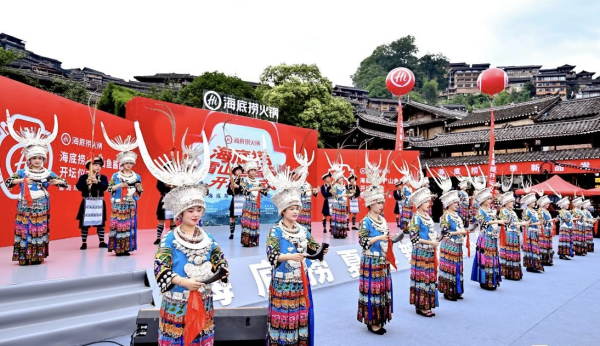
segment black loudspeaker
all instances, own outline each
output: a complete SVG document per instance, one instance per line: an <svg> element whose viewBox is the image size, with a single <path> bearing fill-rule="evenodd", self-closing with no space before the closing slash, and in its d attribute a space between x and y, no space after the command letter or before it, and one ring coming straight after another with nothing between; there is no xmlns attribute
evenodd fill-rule
<svg viewBox="0 0 600 346"><path fill-rule="evenodd" d="M138 313L136 320L137 328L134 334L133 339L133 345L138 346L158 346L158 334L159 322L160 314L159 309L141 309Z"/></svg>
<svg viewBox="0 0 600 346"><path fill-rule="evenodd" d="M215 336L215 346L231 346L235 345L254 346L264 346L266 342L267 328L267 319L268 309L264 307L256 308L222 308L214 310Z"/></svg>
<svg viewBox="0 0 600 346"><path fill-rule="evenodd" d="M246 346L264 346L266 342L268 308L222 308L214 310L215 334L215 346L231 346L235 345ZM159 309L143 309L138 312L136 321L137 327L133 337L133 345L138 346L158 346L158 329L160 314Z"/></svg>

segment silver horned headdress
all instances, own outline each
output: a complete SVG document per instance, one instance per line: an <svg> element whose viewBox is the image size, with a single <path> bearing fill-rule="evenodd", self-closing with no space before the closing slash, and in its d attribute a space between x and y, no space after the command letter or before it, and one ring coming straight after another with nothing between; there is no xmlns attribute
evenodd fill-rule
<svg viewBox="0 0 600 346"><path fill-rule="evenodd" d="M27 160L33 157L41 157L47 160L48 146L56 137L58 132L58 125L57 116L54 114L54 127L53 132L49 134L40 128L36 130L32 127L20 128L19 132L15 131L14 126L13 119L11 119L8 109L6 110L7 120L7 128L11 136L18 142L26 146L22 151Z"/></svg>
<svg viewBox="0 0 600 346"><path fill-rule="evenodd" d="M444 208L446 208L453 203L456 203L460 201L460 198L457 191L452 189L452 182L450 177L448 173L442 168L440 168L437 175L426 165L428 171L436 183L440 188L443 192L440 198Z"/></svg>
<svg viewBox="0 0 600 346"><path fill-rule="evenodd" d="M275 187L277 191L271 198L271 202L277 206L279 215L286 209L292 206L301 206L301 187L304 183L306 178L306 174L300 174L299 176L293 173L288 166L283 165L276 168L275 175L268 166L265 144L263 139L263 149L262 162L263 174L269 185Z"/></svg>
<svg viewBox="0 0 600 346"><path fill-rule="evenodd" d="M366 208L373 204L385 201L384 184L386 181L386 176L388 172L388 167L391 150L388 155L385 168L382 169L381 164L381 155L380 155L378 164L369 161L368 151L365 153L366 179L370 186L362 193Z"/></svg>
<svg viewBox="0 0 600 346"><path fill-rule="evenodd" d="M129 135L123 140L119 134L114 140L110 139L107 133L103 122L101 122L101 126L103 133L105 139L108 145L113 149L119 151L119 154L117 154L117 159L120 165L127 163L131 163L135 164L137 158L137 154L131 150L133 150L138 147L138 142L137 144L136 138Z"/></svg>
<svg viewBox="0 0 600 346"><path fill-rule="evenodd" d="M198 158L185 152L185 136L182 141L182 150L184 152L180 158L180 151L171 151L171 158L164 154L153 160L147 150L138 122L134 123L136 135L139 140L139 147L141 156L149 171L154 177L168 185L177 186L165 196L164 203L164 208L172 211L176 217L180 215L187 209L194 206L199 206L206 209L204 198L207 189L199 184L206 177L209 168L210 156L208 141L204 133L202 133L203 147L203 155L201 165L198 164Z"/></svg>

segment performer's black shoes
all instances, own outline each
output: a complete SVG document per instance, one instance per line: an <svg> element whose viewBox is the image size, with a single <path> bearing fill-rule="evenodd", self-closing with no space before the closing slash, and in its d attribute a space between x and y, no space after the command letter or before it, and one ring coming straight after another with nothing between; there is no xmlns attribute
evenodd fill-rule
<svg viewBox="0 0 600 346"><path fill-rule="evenodd" d="M156 245L160 244L160 240L158 237L154 242L153 244Z"/></svg>
<svg viewBox="0 0 600 346"><path fill-rule="evenodd" d="M381 327L377 330L375 330L369 325L367 325L368 330L373 333L378 335L382 335L387 331L382 327Z"/></svg>
<svg viewBox="0 0 600 346"><path fill-rule="evenodd" d="M234 239L234 233L231 233L229 237L230 240Z"/></svg>
<svg viewBox="0 0 600 346"><path fill-rule="evenodd" d="M82 243L81 247L80 245L80 250L86 250L87 248L87 243Z"/></svg>
<svg viewBox="0 0 600 346"><path fill-rule="evenodd" d="M563 255L561 255L560 254L559 259L566 260L572 260L568 257Z"/></svg>
<svg viewBox="0 0 600 346"><path fill-rule="evenodd" d="M528 272L535 273L541 273L543 272L537 269L531 268L526 268L527 273Z"/></svg>
<svg viewBox="0 0 600 346"><path fill-rule="evenodd" d="M447 300L453 301L457 301L457 297L456 296L452 296L445 294L444 293L444 298Z"/></svg>
<svg viewBox="0 0 600 346"><path fill-rule="evenodd" d="M107 244L106 243L102 241L102 242L99 243L99 248L108 248Z"/></svg>

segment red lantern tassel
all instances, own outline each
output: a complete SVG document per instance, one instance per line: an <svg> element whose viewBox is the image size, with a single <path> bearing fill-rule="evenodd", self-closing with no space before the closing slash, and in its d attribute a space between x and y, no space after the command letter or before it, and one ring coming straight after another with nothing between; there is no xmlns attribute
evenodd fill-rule
<svg viewBox="0 0 600 346"><path fill-rule="evenodd" d="M306 309L308 310L310 307L309 291L309 286L308 286L310 283L304 268L304 264L302 260L301 265L303 289L305 299L306 303Z"/></svg>
<svg viewBox="0 0 600 346"><path fill-rule="evenodd" d="M191 291L189 296L186 314L185 324L184 331L184 345L191 345L193 341L202 331L207 319L206 312L203 301L198 291Z"/></svg>
<svg viewBox="0 0 600 346"><path fill-rule="evenodd" d="M395 256L393 252L393 246L392 241L390 237L388 237L388 239L387 252L386 257L391 266L393 266L397 271L396 261Z"/></svg>
<svg viewBox="0 0 600 346"><path fill-rule="evenodd" d="M29 204L33 204L33 200L31 196L30 190L28 184L28 178L24 178L23 181L23 197L25 201Z"/></svg>
<svg viewBox="0 0 600 346"><path fill-rule="evenodd" d="M507 246L506 245L506 233L505 226L503 225L501 225L500 234L500 245L503 247Z"/></svg>
<svg viewBox="0 0 600 346"><path fill-rule="evenodd" d="M438 264L437 250L438 249L434 248L434 254L433 252L434 260L434 265L435 275L437 278L437 273L439 262Z"/></svg>
<svg viewBox="0 0 600 346"><path fill-rule="evenodd" d="M552 222L552 237L556 236L556 220L555 220L553 221Z"/></svg>
<svg viewBox="0 0 600 346"><path fill-rule="evenodd" d="M470 233L468 230L466 233L466 243L468 256L470 259L471 254L470 245Z"/></svg>
<svg viewBox="0 0 600 346"><path fill-rule="evenodd" d="M598 228L599 220L595 220L597 221L594 224L594 234L597 235L598 235Z"/></svg>
<svg viewBox="0 0 600 346"><path fill-rule="evenodd" d="M523 228L523 244L526 244L528 241L527 228L525 225Z"/></svg>

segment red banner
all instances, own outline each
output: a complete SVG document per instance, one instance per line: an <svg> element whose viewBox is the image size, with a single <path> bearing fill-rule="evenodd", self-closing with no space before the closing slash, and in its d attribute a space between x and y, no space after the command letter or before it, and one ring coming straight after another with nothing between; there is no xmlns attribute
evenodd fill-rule
<svg viewBox="0 0 600 346"><path fill-rule="evenodd" d="M589 171L575 168L557 165L540 161L532 161L528 162L520 162L498 163L496 165L497 176L509 176L512 172L515 176L521 174L534 175L544 174L543 169L550 169L549 174L578 174L589 173ZM580 167L584 169L592 167L600 167L600 159L582 159L580 160L561 160L556 162L568 164ZM468 165L469 172L472 176L477 175L481 175L481 170L487 177L489 170L489 165ZM463 164L462 166L449 166L443 167L447 172L453 175L459 174L465 176L467 175L467 170ZM440 170L442 167L431 167L432 171ZM429 177L429 172L426 173Z"/></svg>
<svg viewBox="0 0 600 346"><path fill-rule="evenodd" d="M403 150L404 133L403 128L403 113L401 101L399 98L398 103L398 116L396 132L396 150L401 151Z"/></svg>
<svg viewBox="0 0 600 346"><path fill-rule="evenodd" d="M369 161L377 163L381 160L381 167L385 168L388 155L390 161L388 165L389 172L386 176L387 182L385 183L384 190L386 194L386 200L384 208L384 212L386 219L390 222L394 220L393 210L396 202L393 197L394 185L396 181L400 180L401 175L392 164L392 160L395 161L397 166L401 168L404 160L410 166L418 167L418 161L419 151L406 150L402 151L376 150L369 150ZM354 150L319 149L317 159L318 172L316 174L319 179L318 188L324 183L320 177L330 169L325 153L333 163L336 158L338 151L342 162L351 167L357 177L357 183L362 193L369 185L366 180L365 168L365 150L358 151ZM313 222L320 221L322 218L321 210L324 200L320 192L314 204L313 202L312 215ZM359 202L360 212L357 216L357 221L359 221L367 214L367 209L364 205L364 200L359 197ZM349 170L346 168L345 178L349 177ZM410 168L414 172L415 168Z"/></svg>
<svg viewBox="0 0 600 346"><path fill-rule="evenodd" d="M109 177L118 170L117 153L104 142L99 125L101 120L112 132L118 131L122 136L133 135L133 127L130 121L99 111L96 115L96 131L93 143L91 138L92 128L88 107L55 95L0 76L0 108L2 115L0 122L0 180L5 180L19 169L24 168L25 160L21 153L23 146L14 140L7 131L6 113L7 109L15 121L14 125L16 132L21 127L42 127L50 133L55 125L53 118L56 113L58 121L58 136L51 144L46 167L67 180L69 184L68 188L49 187L51 220L50 225L50 239L58 239L80 235L76 216L82 197L80 192L75 189L75 185L80 175L87 173L84 164L93 148L96 154L102 154L106 163L101 173ZM0 207L2 211L0 227L3 231L0 237L0 246L12 245L17 202L20 191L18 186L8 189L2 182L0 196ZM105 195L106 204L110 206L110 199Z"/></svg>
<svg viewBox="0 0 600 346"><path fill-rule="evenodd" d="M166 116L148 108L161 108L165 103L142 98L135 98L127 104L127 120L98 110L96 118L96 131L93 143L91 138L92 128L88 107L44 91L4 78L0 76L0 108L4 113L7 108L15 121L15 128L36 126L52 132L54 113L58 118L58 137L51 145L46 167L68 180L69 187L64 190L49 186L51 210L50 233L52 240L80 236L76 215L82 198L80 192L75 190L75 185L80 175L86 173L84 164L93 148L96 155L102 154L106 162L101 172L109 178L118 170L117 153L106 144L100 129L100 122L103 122L111 139L119 135L123 138L129 135L135 136L133 121L138 120L150 155L154 158L169 152L173 145L170 121ZM293 150L294 139L299 150L305 140L304 147L310 155L317 147L317 131L172 104L166 104L174 113L177 123L175 145L179 151L183 134L188 127L186 146L200 141L200 133L204 130L211 144L211 161L206 183L210 185L214 208L219 208L219 218L228 219L229 196L225 193L229 177L228 164L231 157L227 152L225 144L248 156L255 156L262 148L262 139L264 134L268 153L274 164L287 164L296 168ZM140 156L133 170L141 175L144 191L138 203L138 228L156 228L156 210L159 198L155 178L149 174L142 160ZM22 145L16 142L7 131L5 117L0 122L0 158L4 160L0 167L0 179L4 180L24 166L25 161L21 154ZM0 222L0 229L5 230L0 237L0 246L13 245L13 234L19 186L8 189L1 183L0 204L3 216ZM316 164L309 168L309 182L315 186L318 182ZM277 210L267 204L265 208L275 215ZM110 211L110 199L106 193L105 200ZM229 120L224 133L222 124ZM240 158L233 158L232 163L238 162Z"/></svg>
<svg viewBox="0 0 600 346"><path fill-rule="evenodd" d="M488 182L488 187L492 187L495 186L496 182L497 167L496 166L494 150L495 145L494 126L495 121L494 120L493 105L491 108L491 113L490 117L491 121L490 130L489 153ZM495 189L491 189L492 195L494 195Z"/></svg>

